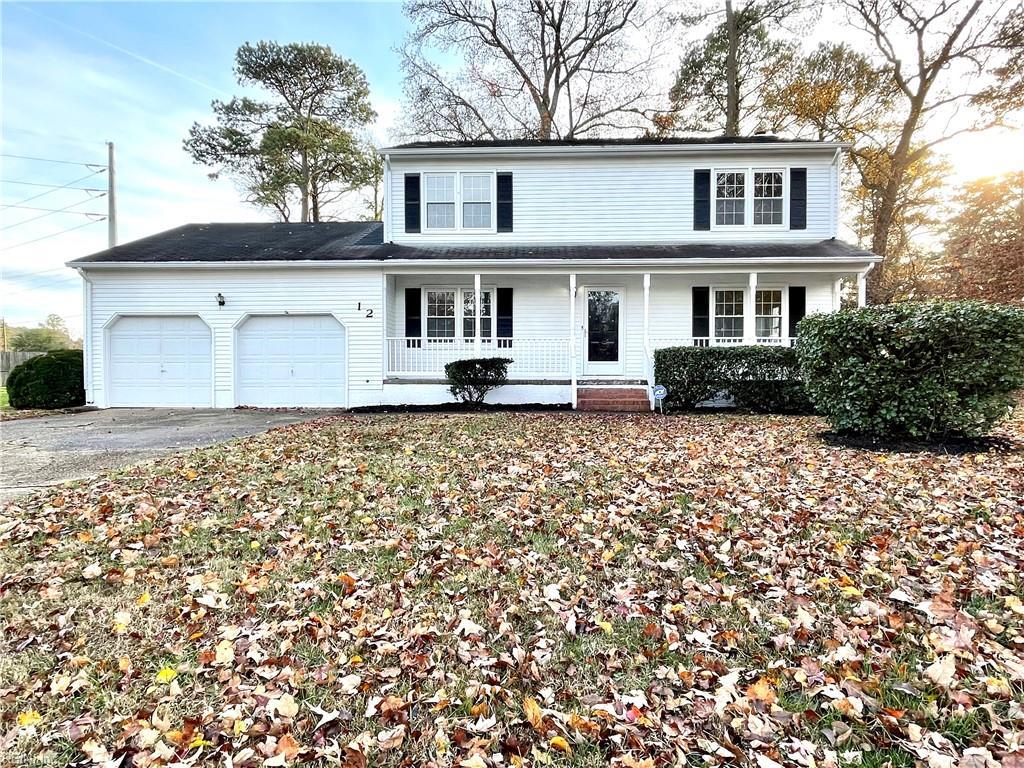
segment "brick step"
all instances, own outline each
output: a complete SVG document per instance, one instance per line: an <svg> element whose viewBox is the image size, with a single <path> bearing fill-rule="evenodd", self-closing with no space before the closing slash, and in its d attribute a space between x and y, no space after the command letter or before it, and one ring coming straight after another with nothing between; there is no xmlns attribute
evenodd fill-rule
<svg viewBox="0 0 1024 768"><path fill-rule="evenodd" d="M650 410L650 403L645 389L637 388L583 387L577 391L577 410L586 411L631 412L644 412Z"/></svg>
<svg viewBox="0 0 1024 768"><path fill-rule="evenodd" d="M611 402L577 401L577 410L581 411L602 412L646 412L650 410L650 406L648 402L639 403Z"/></svg>

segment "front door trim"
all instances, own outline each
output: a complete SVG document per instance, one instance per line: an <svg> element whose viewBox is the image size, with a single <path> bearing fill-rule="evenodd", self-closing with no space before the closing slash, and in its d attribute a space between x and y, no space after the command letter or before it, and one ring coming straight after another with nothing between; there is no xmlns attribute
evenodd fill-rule
<svg viewBox="0 0 1024 768"><path fill-rule="evenodd" d="M586 285L582 287L584 326L583 363L584 376L622 376L625 368L625 288L620 285ZM590 318L589 305L589 297L591 292L612 292L618 293L618 359L614 362L591 362L589 358Z"/></svg>

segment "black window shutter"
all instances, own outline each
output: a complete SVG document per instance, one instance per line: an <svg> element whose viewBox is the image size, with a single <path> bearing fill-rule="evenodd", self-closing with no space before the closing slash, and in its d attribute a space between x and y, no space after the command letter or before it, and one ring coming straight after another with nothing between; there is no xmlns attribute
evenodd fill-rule
<svg viewBox="0 0 1024 768"><path fill-rule="evenodd" d="M496 307L496 335L500 338L511 338L513 335L513 290L511 287L503 288L497 288Z"/></svg>
<svg viewBox="0 0 1024 768"><path fill-rule="evenodd" d="M807 205L807 168L790 168L790 230L801 230L806 229Z"/></svg>
<svg viewBox="0 0 1024 768"><path fill-rule="evenodd" d="M710 170L699 169L694 171L693 230L710 230L711 218L711 187Z"/></svg>
<svg viewBox="0 0 1024 768"><path fill-rule="evenodd" d="M709 287L703 287L693 286L692 291L692 335L695 339L700 338L706 338L710 336L710 308L709 303L710 291Z"/></svg>
<svg viewBox="0 0 1024 768"><path fill-rule="evenodd" d="M419 233L421 229L421 217L420 175L411 173L404 176L405 227L405 233Z"/></svg>
<svg viewBox="0 0 1024 768"><path fill-rule="evenodd" d="M405 288L405 337L419 338L422 334L421 310L421 293L419 288Z"/></svg>
<svg viewBox="0 0 1024 768"><path fill-rule="evenodd" d="M496 193L497 205L497 232L513 232L513 173L497 173Z"/></svg>
<svg viewBox="0 0 1024 768"><path fill-rule="evenodd" d="M790 286L788 290L789 292L789 328L788 333L790 337L797 337L797 325L806 313L806 287Z"/></svg>

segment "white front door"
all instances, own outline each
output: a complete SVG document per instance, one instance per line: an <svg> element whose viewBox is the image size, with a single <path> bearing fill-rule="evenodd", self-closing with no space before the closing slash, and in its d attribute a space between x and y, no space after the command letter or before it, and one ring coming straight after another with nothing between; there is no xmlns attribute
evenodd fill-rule
<svg viewBox="0 0 1024 768"><path fill-rule="evenodd" d="M331 315L277 315L249 317L238 329L236 359L236 401L238 405L264 407L345 407L347 403L347 380L344 327Z"/></svg>
<svg viewBox="0 0 1024 768"><path fill-rule="evenodd" d="M584 353L584 372L588 375L621 375L623 371L623 292L620 288L594 287L584 289L585 346Z"/></svg>
<svg viewBox="0 0 1024 768"><path fill-rule="evenodd" d="M111 326L108 334L107 373L109 377L108 400L111 407L212 407L212 349L210 328L198 316L127 316L117 319Z"/></svg>

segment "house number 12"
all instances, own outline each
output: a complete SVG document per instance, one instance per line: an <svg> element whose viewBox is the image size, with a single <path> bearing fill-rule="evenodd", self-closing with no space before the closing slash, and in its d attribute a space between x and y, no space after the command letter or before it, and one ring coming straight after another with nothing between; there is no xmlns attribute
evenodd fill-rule
<svg viewBox="0 0 1024 768"><path fill-rule="evenodd" d="M372 318L374 310L371 308L367 308L365 311L365 318ZM363 311L361 302L357 302L357 311Z"/></svg>

